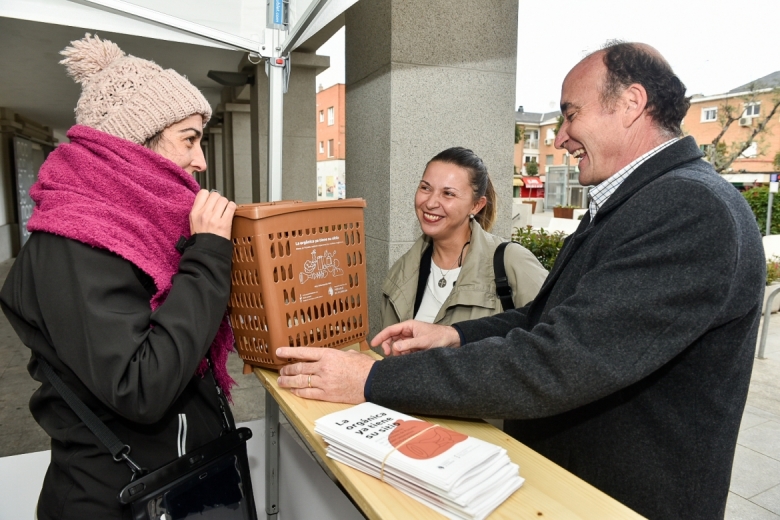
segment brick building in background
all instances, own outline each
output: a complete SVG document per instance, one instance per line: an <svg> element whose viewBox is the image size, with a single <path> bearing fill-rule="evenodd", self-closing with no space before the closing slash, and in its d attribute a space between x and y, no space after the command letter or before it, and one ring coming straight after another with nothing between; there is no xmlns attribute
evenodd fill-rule
<svg viewBox="0 0 780 520"><path fill-rule="evenodd" d="M345 84L336 84L326 89L320 88L316 96L317 196L317 200L333 200L345 197Z"/></svg>
<svg viewBox="0 0 780 520"><path fill-rule="evenodd" d="M515 114L515 120L520 140L514 145L514 165L513 196L517 199L541 199L545 197L544 185L549 166L565 164L566 151L554 149L555 134L554 130L561 112L555 111L543 113L527 112L520 105ZM529 163L536 163L536 177L528 179Z"/></svg>
<svg viewBox="0 0 780 520"><path fill-rule="evenodd" d="M685 134L693 136L706 156L709 154L712 141L722 129L722 119L725 105L730 105L741 112L741 117L730 126L722 140L728 147L734 142L745 142L752 131L770 112L780 95L774 88L780 86L780 70L746 84L735 88L724 94L707 96L695 95L691 98L691 105L683 122L682 129ZM757 183L769 183L769 173L777 171L773 164L774 158L780 151L780 111L777 111L767 124L767 131L757 136L756 141L735 160L723 174L727 179L738 187L749 187Z"/></svg>
<svg viewBox="0 0 780 520"><path fill-rule="evenodd" d="M690 107L683 121L682 128L684 135L692 135L707 157L711 149L711 143L722 129L722 119L725 105L732 105L741 117L732 124L722 138L728 149L736 142L745 142L752 131L770 112L780 97L780 70L719 95L692 95ZM561 111L541 113L527 112L520 105L515 115L517 129L520 139L514 146L514 197L520 199L545 198L547 203L551 202L546 190L555 188L548 184L550 169L559 170L566 165L567 151L554 149L555 130ZM780 151L780 109L767 122L767 130L756 137L756 141L749 147L732 164L722 175L738 188L747 188L759 183L769 183L770 173L779 171L773 164ZM566 193L554 199L558 202L582 206L588 194L578 183L577 161L569 157L571 161ZM527 185L528 163L536 163L539 178L545 186L542 190ZM537 185L537 181L529 184Z"/></svg>
<svg viewBox="0 0 780 520"><path fill-rule="evenodd" d="M543 176L546 172L544 166L549 165L558 165L563 164L563 155L566 151L555 150L554 145L555 135L554 131L560 111L542 113L526 112L521 105L515 113L515 120L520 132L520 141L515 144L514 153L514 159L515 175L527 175L526 163L534 162L539 165L538 173Z"/></svg>

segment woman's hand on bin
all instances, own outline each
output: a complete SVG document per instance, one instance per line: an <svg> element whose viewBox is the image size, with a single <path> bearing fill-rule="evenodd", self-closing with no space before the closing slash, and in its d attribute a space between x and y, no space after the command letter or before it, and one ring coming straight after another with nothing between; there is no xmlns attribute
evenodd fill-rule
<svg viewBox="0 0 780 520"><path fill-rule="evenodd" d="M356 404L364 402L364 388L367 377L375 360L366 355L353 351L342 351L329 348L289 347L281 347L276 350L277 357L302 361L281 367L278 383L281 388L289 388L294 395L309 399Z"/></svg>
<svg viewBox="0 0 780 520"><path fill-rule="evenodd" d="M412 320L408 320L388 327L375 336L371 342L371 346L375 347L381 345L386 356L407 354L432 348L443 347L460 347L460 338L454 327L438 325Z"/></svg>
<svg viewBox="0 0 780 520"><path fill-rule="evenodd" d="M204 189L199 191L196 197L191 211L189 216L191 232L193 235L199 233L210 233L218 235L230 240L231 238L232 221L236 208L236 204L221 195L215 191L210 192Z"/></svg>

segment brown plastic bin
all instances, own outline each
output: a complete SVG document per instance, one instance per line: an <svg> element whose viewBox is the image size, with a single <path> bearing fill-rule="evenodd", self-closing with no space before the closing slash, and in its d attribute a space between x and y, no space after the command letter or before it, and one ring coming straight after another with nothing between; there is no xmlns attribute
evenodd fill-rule
<svg viewBox="0 0 780 520"><path fill-rule="evenodd" d="M278 369L288 362L275 356L279 346L343 348L360 342L361 349L367 349L368 314L367 309L364 220L365 202L362 198L319 202L284 201L269 203L239 205L234 218L232 232L233 250L232 285L229 313L239 355L247 365Z"/></svg>

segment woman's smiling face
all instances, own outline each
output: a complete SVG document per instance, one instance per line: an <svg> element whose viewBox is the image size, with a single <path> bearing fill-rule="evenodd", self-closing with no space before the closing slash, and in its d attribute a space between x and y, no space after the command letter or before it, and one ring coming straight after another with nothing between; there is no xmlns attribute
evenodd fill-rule
<svg viewBox="0 0 780 520"><path fill-rule="evenodd" d="M428 165L418 187L415 197L415 210L423 233L435 240L445 240L460 233L466 233L469 225L469 215L477 213L485 204L485 197L474 202L474 193L469 181L469 171L457 165L436 161Z"/></svg>

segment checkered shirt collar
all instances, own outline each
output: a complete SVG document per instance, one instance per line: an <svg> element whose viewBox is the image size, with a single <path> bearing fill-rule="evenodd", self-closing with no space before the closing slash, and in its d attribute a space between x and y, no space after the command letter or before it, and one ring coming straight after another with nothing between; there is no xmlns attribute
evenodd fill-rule
<svg viewBox="0 0 780 520"><path fill-rule="evenodd" d="M636 170L639 166L651 157L680 139L672 138L646 153L633 161L613 175L590 190L589 195L590 199L589 206L590 217L592 221L599 210L632 172Z"/></svg>

